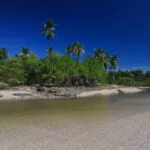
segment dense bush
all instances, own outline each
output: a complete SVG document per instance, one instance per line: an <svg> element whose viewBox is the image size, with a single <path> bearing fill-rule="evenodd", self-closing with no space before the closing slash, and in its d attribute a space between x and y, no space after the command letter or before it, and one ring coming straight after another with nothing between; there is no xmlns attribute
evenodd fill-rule
<svg viewBox="0 0 150 150"><path fill-rule="evenodd" d="M24 84L21 80L13 78L9 78L11 79L8 79L7 83L11 85L11 86L15 86Z"/></svg>
<svg viewBox="0 0 150 150"><path fill-rule="evenodd" d="M9 88L9 85L5 83L1 82L0 83L0 89L4 89Z"/></svg>
<svg viewBox="0 0 150 150"><path fill-rule="evenodd" d="M124 77L120 78L118 83L121 85L128 86L134 86L135 84L135 82L132 78L128 77Z"/></svg>
<svg viewBox="0 0 150 150"><path fill-rule="evenodd" d="M96 85L97 83L106 84L118 84L128 86L150 86L150 81L149 72L148 70L145 74L144 72L140 70L130 71L122 71L120 70L116 72L108 69L106 71L105 69L101 63L99 63L99 60L93 57L86 57L82 62L78 62L78 63L73 59L68 56L64 55L64 56L59 54L55 52L53 55L53 58L51 62L50 69L49 67L49 63L48 58L39 59L39 58L34 55L36 54L25 55L21 55L21 57L14 57L1 60L0 61L0 82L4 83L8 83L8 84L13 86L20 85L30 85L35 84L48 83L60 85L68 85L68 83L70 83L70 85L89 85L87 84ZM5 84L0 84L0 88L5 88ZM71 79L72 80L71 82L66 82Z"/></svg>

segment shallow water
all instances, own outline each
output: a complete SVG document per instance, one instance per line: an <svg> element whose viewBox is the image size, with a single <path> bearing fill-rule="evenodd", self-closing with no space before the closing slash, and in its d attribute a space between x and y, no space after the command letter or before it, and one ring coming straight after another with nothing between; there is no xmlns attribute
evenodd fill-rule
<svg viewBox="0 0 150 150"><path fill-rule="evenodd" d="M144 112L150 111L150 91L144 91L146 92L125 95L121 94L113 96L105 97L94 97L85 99L67 100L37 100L4 101L0 101L0 149L14 150L41 149L47 150L52 149L60 149L64 150L77 149L96 150L103 149L118 149L123 146L127 149L133 149L134 145L136 150L141 148L141 140L144 146L146 140L147 148L149 141L149 122L148 118L149 114ZM134 114L139 114L137 116Z"/></svg>
<svg viewBox="0 0 150 150"><path fill-rule="evenodd" d="M26 100L4 101L0 101L0 131L4 128L17 125L18 124L36 124L41 125L39 124L50 125L55 127L59 126L62 126L63 122L65 126L65 120L80 120L84 121L92 119L97 119L97 117L102 120L108 118L106 119L120 118L130 116L138 113L145 112L150 110L150 94L149 90L144 92L133 94L121 94L113 96L103 97L94 97L82 99L68 100ZM58 123L61 121L61 124Z"/></svg>

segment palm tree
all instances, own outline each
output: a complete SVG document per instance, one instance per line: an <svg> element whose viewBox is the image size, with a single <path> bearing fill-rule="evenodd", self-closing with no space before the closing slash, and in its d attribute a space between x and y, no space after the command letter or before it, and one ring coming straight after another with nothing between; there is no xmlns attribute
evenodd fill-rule
<svg viewBox="0 0 150 150"><path fill-rule="evenodd" d="M108 52L106 52L104 56L104 67L106 71L107 73L107 71L110 66L110 56Z"/></svg>
<svg viewBox="0 0 150 150"><path fill-rule="evenodd" d="M103 48L97 48L95 51L95 56L100 62L104 69L107 71L107 70L110 65L110 57L108 52L105 52Z"/></svg>
<svg viewBox="0 0 150 150"><path fill-rule="evenodd" d="M95 49L94 53L97 58L98 56L98 58L103 56L104 52L104 49L102 48L99 48Z"/></svg>
<svg viewBox="0 0 150 150"><path fill-rule="evenodd" d="M66 52L69 57L73 54L73 47L74 46L70 45L66 47Z"/></svg>
<svg viewBox="0 0 150 150"><path fill-rule="evenodd" d="M110 69L112 70L113 74L113 80L114 78L114 74L119 62L118 57L115 55L113 55L110 60Z"/></svg>
<svg viewBox="0 0 150 150"><path fill-rule="evenodd" d="M111 70L112 68L114 72L117 67L119 62L119 61L117 56L115 55L114 54L111 58L110 62L111 68Z"/></svg>
<svg viewBox="0 0 150 150"><path fill-rule="evenodd" d="M21 54L22 55L29 56L30 52L30 49L26 47L22 47Z"/></svg>
<svg viewBox="0 0 150 150"><path fill-rule="evenodd" d="M79 58L84 52L85 54L84 48L83 50L83 45L80 43L75 42L74 44L73 42L73 55L74 55L78 65L79 62Z"/></svg>
<svg viewBox="0 0 150 150"><path fill-rule="evenodd" d="M21 50L22 51L18 54L16 54L16 57L21 58L19 59L26 60L28 56L29 57L30 57L30 53L31 55L30 50L30 49L26 47L22 47Z"/></svg>
<svg viewBox="0 0 150 150"><path fill-rule="evenodd" d="M96 54L94 54L96 59L98 59L103 67L104 67L104 64L106 64L105 57L106 59L106 56L103 48L97 48L94 53Z"/></svg>
<svg viewBox="0 0 150 150"><path fill-rule="evenodd" d="M8 58L8 54L6 48L0 48L0 60L7 59Z"/></svg>
<svg viewBox="0 0 150 150"><path fill-rule="evenodd" d="M52 63L52 48L50 48L50 44L51 38L52 40L55 36L55 30L56 24L53 24L55 23L51 20L46 21L48 22L43 23L43 25L41 33L44 34L44 35L48 41L48 49L47 53L48 51L49 63L49 71L50 69L50 63Z"/></svg>

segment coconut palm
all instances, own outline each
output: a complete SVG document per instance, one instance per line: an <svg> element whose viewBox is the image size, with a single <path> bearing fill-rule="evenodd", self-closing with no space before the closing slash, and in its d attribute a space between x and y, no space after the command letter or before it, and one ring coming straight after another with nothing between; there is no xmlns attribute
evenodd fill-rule
<svg viewBox="0 0 150 150"><path fill-rule="evenodd" d="M110 66L110 56L108 52L106 52L104 56L104 67L106 71L107 71Z"/></svg>
<svg viewBox="0 0 150 150"><path fill-rule="evenodd" d="M56 24L53 24L55 23L51 20L46 21L48 22L43 23L43 25L41 33L44 34L44 35L48 41L48 52L47 50L49 60L49 64L51 63L52 63L52 58L51 54L52 52L52 48L50 48L50 44L51 38L52 40L55 36L55 30ZM50 64L49 66L49 70L50 68Z"/></svg>
<svg viewBox="0 0 150 150"><path fill-rule="evenodd" d="M73 54L77 62L77 65L79 61L79 57L84 53L85 53L84 48L83 50L83 45L80 43L74 42L76 43L73 43L72 47L73 45Z"/></svg>
<svg viewBox="0 0 150 150"><path fill-rule="evenodd" d="M21 50L21 52L15 56L21 59L26 60L28 56L29 58L31 53L30 50L30 49L26 47L22 47Z"/></svg>
<svg viewBox="0 0 150 150"><path fill-rule="evenodd" d="M73 54L73 47L74 46L70 45L66 47L66 52L69 57Z"/></svg>
<svg viewBox="0 0 150 150"><path fill-rule="evenodd" d="M99 61L102 66L103 67L105 67L103 68L107 67L108 63L108 54L106 54L103 48L97 48L94 53L95 54L95 58L99 60Z"/></svg>
<svg viewBox="0 0 150 150"><path fill-rule="evenodd" d="M114 78L115 71L118 65L119 61L117 56L115 55L113 55L110 60L110 69L112 70L113 74L113 80Z"/></svg>
<svg viewBox="0 0 150 150"><path fill-rule="evenodd" d="M29 56L30 52L30 49L26 47L22 47L21 51L21 55Z"/></svg>
<svg viewBox="0 0 150 150"><path fill-rule="evenodd" d="M55 23L51 20L46 21L48 22L43 23L43 25L41 33L44 34L44 35L49 42L48 45L49 48L50 46L50 40L54 38L55 36L55 30L56 24L53 24Z"/></svg>
<svg viewBox="0 0 150 150"><path fill-rule="evenodd" d="M108 52L105 52L103 48L97 48L95 51L95 57L99 60L101 64L104 68L106 70L107 72L107 70L110 66L110 57Z"/></svg>
<svg viewBox="0 0 150 150"><path fill-rule="evenodd" d="M102 48L98 48L96 49L95 49L94 53L96 58L97 56L98 58L102 57L104 53L104 49Z"/></svg>
<svg viewBox="0 0 150 150"><path fill-rule="evenodd" d="M100 60L101 63L104 63L104 49L102 48L97 48L94 52L95 57Z"/></svg>
<svg viewBox="0 0 150 150"><path fill-rule="evenodd" d="M117 68L119 61L117 56L115 55L114 54L111 58L110 62L110 66L113 71L115 71L116 67Z"/></svg>

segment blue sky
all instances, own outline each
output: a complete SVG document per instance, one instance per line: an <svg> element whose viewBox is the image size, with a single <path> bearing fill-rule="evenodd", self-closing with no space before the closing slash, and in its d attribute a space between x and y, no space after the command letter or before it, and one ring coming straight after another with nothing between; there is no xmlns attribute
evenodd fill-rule
<svg viewBox="0 0 150 150"><path fill-rule="evenodd" d="M74 1L70 0L54 0L56 1L44 0L40 1L34 0L6 0L1 2L0 9L0 20L1 18L0 27L0 47L6 47L8 50L10 55L14 55L15 53L19 52L22 46L27 46L33 51L37 53L39 57L43 57L47 48L47 42L45 38L40 35L41 24L50 18L54 20L57 25L57 30L56 28L57 35L55 39L51 43L53 48L58 51L62 53L65 51L65 47L69 44L75 41L82 42L85 48L86 55L91 55L94 48L102 47L106 49L109 53L118 55L120 62L120 68L125 69L150 68L150 1L146 0L128 0L124 1L116 0L78 0Z"/></svg>

